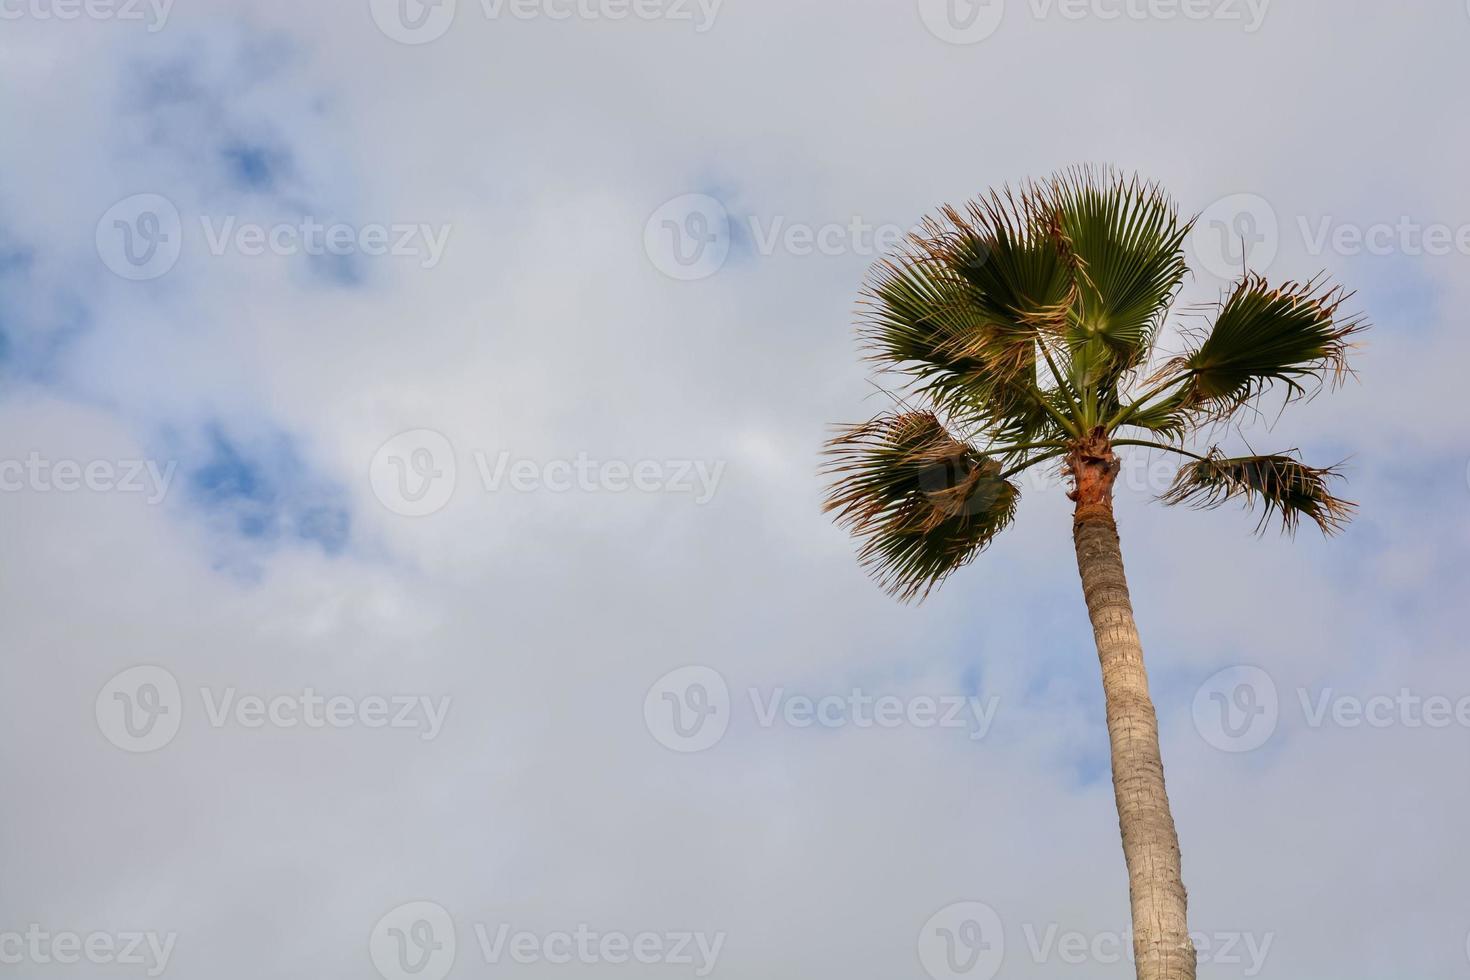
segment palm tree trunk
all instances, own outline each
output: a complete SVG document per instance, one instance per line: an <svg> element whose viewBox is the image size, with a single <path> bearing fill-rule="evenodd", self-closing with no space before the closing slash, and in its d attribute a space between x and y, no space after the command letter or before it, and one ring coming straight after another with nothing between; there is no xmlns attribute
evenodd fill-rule
<svg viewBox="0 0 1470 980"><path fill-rule="evenodd" d="M1070 460L1077 487L1075 493L1074 538L1077 560L1101 666L1116 801L1129 880L1137 980L1195 980L1196 956L1187 927L1187 897L1181 876L1180 849L1165 787L1155 710L1150 700L1141 644L1132 611L1112 506L1112 486L1119 466L1106 442L1090 451L1078 451Z"/></svg>

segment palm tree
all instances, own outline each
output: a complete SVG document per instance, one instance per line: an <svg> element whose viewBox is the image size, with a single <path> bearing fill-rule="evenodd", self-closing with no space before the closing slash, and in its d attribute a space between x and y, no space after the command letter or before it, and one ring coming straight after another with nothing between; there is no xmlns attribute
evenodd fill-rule
<svg viewBox="0 0 1470 980"><path fill-rule="evenodd" d="M841 431L828 445L826 471L832 482L826 508L861 541L860 559L888 591L905 602L921 598L980 553L1013 521L1021 489L1012 479L1032 466L1057 466L1071 481L1075 551L1102 672L1115 794L1129 881L1138 980L1193 980L1197 961L1189 935L1176 831L1166 793L1155 717L1111 506L1120 447L1145 447L1179 456L1183 465L1163 501L1212 507L1235 498L1262 509L1258 533L1276 519L1291 533L1305 516L1328 535L1343 529L1355 507L1329 490L1338 470L1308 466L1295 451L1267 455L1227 455L1216 447L1189 449L1192 436L1222 432L1272 390L1292 403L1346 377L1350 338L1367 324L1339 313L1347 295L1317 280L1274 287L1248 272L1224 294L1207 329L1183 332L1185 350L1169 357L1155 348L1187 269L1183 246L1192 226L1158 186L1105 169L1076 168L1015 190L1003 189L927 220L895 256L878 264L866 288L861 333L874 361L905 378L897 409Z"/></svg>

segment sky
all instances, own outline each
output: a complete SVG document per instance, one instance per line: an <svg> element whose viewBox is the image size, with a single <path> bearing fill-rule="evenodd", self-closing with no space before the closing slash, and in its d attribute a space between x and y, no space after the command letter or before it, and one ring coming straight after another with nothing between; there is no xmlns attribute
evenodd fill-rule
<svg viewBox="0 0 1470 980"><path fill-rule="evenodd" d="M857 566L853 543L821 513L820 448L831 427L886 408L853 336L863 275L894 241L937 207L1082 162L1158 179L1199 223L1167 345L1248 265L1277 283L1327 274L1371 322L1347 385L1221 438L1343 466L1359 517L1340 538L1261 536L1240 506L1198 513L1157 503L1173 472L1128 456L1117 516L1150 674L1203 977L1442 980L1470 974L1470 677L1463 625L1470 445L1460 369L1470 352L1470 190L1460 96L1470 78L1470 7L1458 0L808 0L250 0L0 0L0 781L0 977L571 977L1128 978L1128 904L1097 668L1058 479L1027 483L1016 525L921 606L894 603Z"/></svg>

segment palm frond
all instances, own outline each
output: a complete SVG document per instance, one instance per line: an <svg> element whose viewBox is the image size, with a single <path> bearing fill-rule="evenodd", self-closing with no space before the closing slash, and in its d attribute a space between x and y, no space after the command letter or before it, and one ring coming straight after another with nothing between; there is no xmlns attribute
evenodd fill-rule
<svg viewBox="0 0 1470 980"><path fill-rule="evenodd" d="M863 292L860 332L872 360L907 377L897 410L842 430L828 443L823 471L829 482L825 509L859 541L859 559L886 590L905 601L918 600L985 549L1014 519L1020 490L1010 479L1028 468L1123 446L1148 447L1189 458L1162 500L1209 509L1234 499L1261 511L1257 533L1277 521L1290 533L1307 518L1330 536L1346 527L1357 507L1330 492L1339 469L1308 467L1296 453L1228 457L1214 448L1201 457L1187 442L1212 424L1227 424L1269 390L1292 402L1343 380L1363 318L1342 313L1348 295L1318 279L1276 287L1251 274L1223 294L1208 329L1190 336L1183 352L1145 379L1145 366L1158 361L1157 341L1187 273L1184 243L1193 225L1159 186L1109 168L1079 167L1012 189L990 192L962 207L944 207L870 273Z"/></svg>
<svg viewBox="0 0 1470 980"><path fill-rule="evenodd" d="M1162 399L1130 410L1121 425L1125 427L1137 427L1176 443L1182 442L1191 429L1191 420L1188 413L1182 408L1181 396L1176 392Z"/></svg>
<svg viewBox="0 0 1470 980"><path fill-rule="evenodd" d="M915 379L917 388L941 403L960 398L1013 399L1013 382L1034 376L1034 344L1011 336L1012 331L986 316L971 287L937 260L915 255L903 255L897 260L886 260L877 266L869 284L869 297L861 332L871 351L870 358L905 372Z"/></svg>
<svg viewBox="0 0 1470 980"><path fill-rule="evenodd" d="M1017 337L1035 340L1038 331L1057 333L1063 328L1075 291L1071 260L1054 214L1042 206L1033 192L1015 193L1008 189L972 200L963 211L950 206L942 209L939 219L926 219L923 235L915 242L926 256L946 266L972 287L978 310L989 320L1009 328Z"/></svg>
<svg viewBox="0 0 1470 980"><path fill-rule="evenodd" d="M920 599L949 575L979 554L1013 519L1020 489L1001 477L1002 465L951 435L935 415L926 411L884 415L843 430L827 444L825 473L832 481L824 507L862 543L858 557L884 589L904 601Z"/></svg>
<svg viewBox="0 0 1470 980"><path fill-rule="evenodd" d="M961 211L951 207L925 222L897 255L876 265L864 292L861 332L874 360L912 376L915 388L948 410L962 412L981 425L1001 432L1038 434L1053 418L1041 402L1037 368L1037 344L1045 331L1060 332L1072 295L1071 273L1059 243L1028 198L1005 192L978 199Z"/></svg>
<svg viewBox="0 0 1470 980"><path fill-rule="evenodd" d="M1110 168L1077 167L1054 176L1044 187L1045 207L1053 209L1074 264L1077 293L1068 332L1081 384L1097 385L1143 363L1187 271L1183 244L1193 222L1181 220L1176 205L1160 187L1136 177L1126 178Z"/></svg>
<svg viewBox="0 0 1470 980"><path fill-rule="evenodd" d="M1287 388L1287 401L1307 396L1323 384L1339 384L1350 372L1346 359L1354 346L1349 340L1367 326L1361 316L1341 316L1341 309L1349 295L1319 280L1272 287L1259 277L1251 276L1239 283L1221 305L1213 327L1194 352L1167 365L1164 372L1180 376L1184 403L1189 410L1213 417L1224 417L1280 382Z"/></svg>
<svg viewBox="0 0 1470 980"><path fill-rule="evenodd" d="M1317 468L1306 465L1294 454L1283 454L1228 458L1212 450L1209 456L1181 467L1173 486L1160 498L1169 504L1187 503L1198 508L1214 508L1233 498L1243 497L1250 509L1260 502L1264 509L1256 531L1262 534L1274 515L1278 515L1286 532L1294 534L1303 516L1315 522L1326 536L1338 533L1346 527L1356 509L1353 503L1335 497L1328 488L1329 480L1342 478L1337 467Z"/></svg>

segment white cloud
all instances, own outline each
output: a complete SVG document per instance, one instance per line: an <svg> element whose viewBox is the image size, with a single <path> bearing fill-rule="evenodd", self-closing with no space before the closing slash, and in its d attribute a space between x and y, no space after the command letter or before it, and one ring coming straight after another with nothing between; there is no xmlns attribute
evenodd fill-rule
<svg viewBox="0 0 1470 980"><path fill-rule="evenodd" d="M936 204L1082 160L1108 160L1161 179L1191 212L1237 192L1262 195L1284 220L1470 222L1463 133L1443 123L1470 20L1457 4L1418 12L1363 2L1273 4L1255 35L1204 22L1038 22L1015 2L992 38L968 47L936 41L911 3L725 4L707 33L673 22L486 21L468 2L441 40L407 47L379 33L368 6L264 2L180 4L155 35L119 22L7 23L0 47L0 237L32 252L30 269L0 290L0 332L46 340L46 371L1 363L0 458L135 459L217 420L242 432L286 432L312 472L341 486L352 512L351 545L336 557L290 542L260 554L254 580L221 569L219 533L175 494L159 505L112 493L0 495L0 593L8 647L0 710L10 721L0 927L178 931L173 970L212 976L364 976L373 925L403 902L435 901L456 917L460 976L483 970L471 926L727 933L715 976L919 976L918 930L949 902L984 901L1007 923L1006 977L1129 976L1127 964L1032 963L1021 926L1098 934L1126 927L1127 903L1092 652L1059 491L1026 500L1018 527L921 609L896 607L857 571L848 541L820 515L816 452L830 422L875 412L849 324L866 257L736 249L718 274L693 283L670 280L644 254L644 222L668 199L703 192L759 222L909 224ZM1122 505L1120 523L1155 686L1197 929L1275 936L1261 977L1448 976L1465 968L1463 731L1306 729L1289 716L1265 749L1236 757L1212 750L1191 726L1193 688L1224 665L1260 664L1281 687L1457 695L1470 691L1453 603L1463 556L1466 446L1456 393L1465 260L1314 256L1287 233L1272 277L1334 273L1376 320L1359 382L1250 432L1252 443L1349 453L1364 516L1344 540L1254 541L1248 516ZM262 221L329 208L356 222L449 224L453 233L437 267L367 261L355 287L320 279L302 257L191 254L152 284L114 278L92 250L97 219L119 198L164 193L184 212ZM664 749L643 726L644 695L661 675L691 663L717 668L735 689L999 695L986 739L941 730L806 730L736 723L716 748L688 757ZM368 475L375 451L415 427L439 430L457 447L536 458L713 459L728 465L707 506L672 494L458 493L440 513L407 519L381 506ZM449 696L454 706L434 741L386 731L210 728L197 691L228 686L251 692ZM138 663L167 666L186 694L180 735L153 754L122 753L96 729L93 701L110 677ZM237 138L286 153L273 187L235 187L221 149ZM139 108L138 73L192 64L164 108ZM619 967L540 964L530 973L602 975ZM1185 301L1214 298L1219 285L1201 276Z"/></svg>

